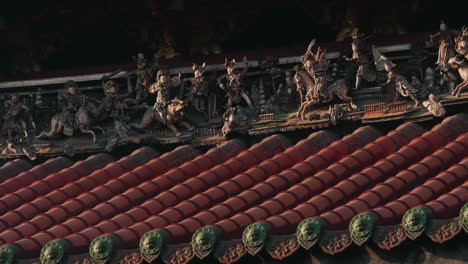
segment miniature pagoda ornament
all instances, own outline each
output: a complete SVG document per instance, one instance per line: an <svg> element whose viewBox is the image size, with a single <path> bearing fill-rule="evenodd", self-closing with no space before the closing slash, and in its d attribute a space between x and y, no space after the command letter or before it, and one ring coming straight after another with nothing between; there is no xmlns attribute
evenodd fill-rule
<svg viewBox="0 0 468 264"><path fill-rule="evenodd" d="M258 101L259 109L260 114L265 114L266 112L265 103L266 105L266 99L264 87L263 82L263 81L261 78L259 85L258 93L259 92L258 98L259 102Z"/></svg>

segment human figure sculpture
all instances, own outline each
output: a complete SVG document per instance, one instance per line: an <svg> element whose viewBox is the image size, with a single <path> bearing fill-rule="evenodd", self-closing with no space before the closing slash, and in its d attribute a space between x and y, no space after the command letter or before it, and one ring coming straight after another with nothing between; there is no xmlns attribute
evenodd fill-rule
<svg viewBox="0 0 468 264"><path fill-rule="evenodd" d="M168 71L164 70L158 70L156 77L156 82L150 86L149 91L151 93L156 94L156 102L154 103L153 110L158 114L160 119L165 123L166 119L165 119L167 104L171 99L171 88L173 88L180 85L182 81L181 78L181 73L178 75L171 78Z"/></svg>
<svg viewBox="0 0 468 264"><path fill-rule="evenodd" d="M312 51L312 48L316 40L312 40L305 54L302 58L304 71L299 70L296 66L296 73L294 79L294 81L298 90L306 90L305 96L303 96L303 101L300 106L296 116L304 120L306 112L313 106L317 104L330 102L334 99L335 95L345 102L351 103L352 98L348 96L348 88L343 78L335 81L332 80L327 71L329 65L325 57L325 51L319 48L314 55Z"/></svg>
<svg viewBox="0 0 468 264"><path fill-rule="evenodd" d="M77 83L70 81L65 84L65 89L58 94L59 113L58 113L52 117L50 131L44 131L39 134L38 138L55 136L63 132L64 135L73 137L74 131L78 129L82 133L91 134L95 143L96 139L96 135L92 128L96 128L100 130L104 133L104 130L100 127L94 124L98 115L98 110L96 106L97 100L87 97L80 92Z"/></svg>
<svg viewBox="0 0 468 264"><path fill-rule="evenodd" d="M102 120L109 118L113 119L114 125L114 129L119 137L127 137L127 129L124 124L126 121L126 112L129 108L127 101L130 95L128 93L124 94L118 94L118 87L116 82L112 80L109 80L104 83L104 89L105 97L102 103L99 108L100 118Z"/></svg>
<svg viewBox="0 0 468 264"><path fill-rule="evenodd" d="M456 86L452 92L452 95L459 97L461 92L468 88L468 28L463 27L461 36L455 38L456 47L457 55L449 59L448 62L449 67L457 70L460 75L462 82Z"/></svg>
<svg viewBox="0 0 468 264"><path fill-rule="evenodd" d="M148 89L150 85L150 81L149 74L147 67L147 60L143 54L139 53L135 59L137 65L136 74L137 77L135 87L135 103L140 103L146 101L146 100L148 96Z"/></svg>
<svg viewBox="0 0 468 264"><path fill-rule="evenodd" d="M206 66L205 62L200 66L194 63L192 67L194 72L194 76L191 80L192 87L189 96L190 100L196 111L206 114L207 99L208 93L208 82L203 75Z"/></svg>
<svg viewBox="0 0 468 264"><path fill-rule="evenodd" d="M351 45L352 47L352 58L344 57L345 60L353 63L351 70L355 76L355 85L354 89L358 89L361 88L363 79L369 82L375 81L376 77L376 72L373 68L371 63L364 49L365 44L364 44L362 38L354 37Z"/></svg>
<svg viewBox="0 0 468 264"><path fill-rule="evenodd" d="M379 60L383 61L384 68L387 72L387 85L394 81L395 87L398 93L395 94L395 99L396 101L399 95L411 98L414 102L413 108L414 107L416 108L422 105L418 97L419 91L412 85L408 81L404 76L396 72L396 65L390 60L386 57L380 54L380 58Z"/></svg>
<svg viewBox="0 0 468 264"><path fill-rule="evenodd" d="M236 73L235 69L236 65L236 61L233 59L230 63L226 58L224 65L226 69L227 74L220 77L217 81L220 88L224 90L227 89L228 107L232 107L236 106L240 104L242 99L245 100L249 107L253 109L253 105L251 100L244 90L242 86L242 81L245 77L247 73L248 69L248 61L246 57L244 57L243 60L245 66L241 73Z"/></svg>
<svg viewBox="0 0 468 264"><path fill-rule="evenodd" d="M439 47L438 50L437 68L439 69L442 76L441 80L441 84L448 82L449 84L450 91L454 91L456 76L450 71L451 67L448 63L449 59L455 57L456 53L454 42L454 38L459 35L458 31L454 30L448 28L447 24L442 20L440 24L440 31L434 34L430 35L430 42L433 43L438 42Z"/></svg>
<svg viewBox="0 0 468 264"><path fill-rule="evenodd" d="M36 155L34 150L31 145L34 133L35 133L35 125L32 118L30 109L22 103L19 96L13 95L10 100L5 103L5 106L7 110L6 114L3 116L4 122L2 130L2 134L6 139L8 151L12 153L18 153L18 151L22 151L27 156L31 159L35 159Z"/></svg>

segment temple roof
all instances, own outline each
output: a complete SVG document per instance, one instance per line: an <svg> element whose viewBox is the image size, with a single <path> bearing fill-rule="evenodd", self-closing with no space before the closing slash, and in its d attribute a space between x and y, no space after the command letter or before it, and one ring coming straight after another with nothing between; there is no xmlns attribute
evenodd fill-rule
<svg viewBox="0 0 468 264"><path fill-rule="evenodd" d="M320 248L326 255L344 252L351 246L372 243L385 250L395 248L404 241L425 237L437 243L443 243L468 230L468 114L458 114L446 118L435 124L404 123L387 131L377 126L363 126L346 135L330 129L314 132L300 141L287 135L272 135L253 145L242 139L232 139L205 152L190 145L184 145L164 153L149 147L143 147L119 159L109 154L96 154L76 163L65 157L54 158L35 166L23 160L14 160L3 165L0 170L0 263L31 262L40 257L42 264L64 260L68 263L113 263L125 258L136 258L131 263L149 262L186 263L193 259L213 258L223 263L237 262L245 255L268 254L274 259L282 259L292 255L299 249Z"/></svg>

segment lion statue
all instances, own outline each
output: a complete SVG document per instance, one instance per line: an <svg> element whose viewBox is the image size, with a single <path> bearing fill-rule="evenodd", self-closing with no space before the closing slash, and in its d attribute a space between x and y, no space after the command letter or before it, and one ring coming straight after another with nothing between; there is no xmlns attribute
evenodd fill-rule
<svg viewBox="0 0 468 264"><path fill-rule="evenodd" d="M161 115L153 108L148 108L144 114L142 120L138 123L132 123L128 125L128 129L145 129L151 126L154 121L164 124L173 131L177 137L183 134L176 128L175 124L181 125L191 131L195 128L190 122L184 115L185 110L185 106L183 101L177 98L170 100L166 107L166 111ZM163 121L161 116L165 119Z"/></svg>

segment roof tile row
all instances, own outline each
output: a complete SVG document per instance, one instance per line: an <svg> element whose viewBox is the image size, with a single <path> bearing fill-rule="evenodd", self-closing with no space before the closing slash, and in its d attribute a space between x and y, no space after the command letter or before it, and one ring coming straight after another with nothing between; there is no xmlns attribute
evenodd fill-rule
<svg viewBox="0 0 468 264"><path fill-rule="evenodd" d="M329 146L324 148L315 154L276 175L272 175L263 183L259 183L251 189L256 191L246 190L240 194L230 198L224 202L185 220L168 226L163 229L169 233L168 241L183 241L189 239L191 233L202 226L214 224L218 221L221 221L227 225L223 231L228 232L231 230L241 232L241 227L249 224L253 219L242 214L231 216L239 211L242 212L249 205L249 201L253 202L273 195L299 181L304 177L312 175L321 169L326 167L333 162L350 153L356 149L365 145L379 136L379 132L374 128L368 126L363 128L357 129L354 133L334 142ZM230 216L229 220L223 220L229 217ZM211 217L214 215L220 217ZM228 214L221 214L224 212Z"/></svg>
<svg viewBox="0 0 468 264"><path fill-rule="evenodd" d="M149 191L157 195L139 206L128 211L122 210L115 211L114 214L122 212L113 219L96 224L77 233L63 238L76 248L80 248L85 247L95 238L99 235L117 230L124 227L127 224L133 223L139 220L143 220L151 215L157 214L169 206L174 205L196 193L203 191L203 188L207 188L216 184L224 179L229 178L270 157L285 150L290 144L289 140L285 137L276 135L267 138L255 145L224 162L198 174L188 178L185 182L176 184L175 186L158 194L154 191ZM104 217L99 220L104 220L108 218Z"/></svg>
<svg viewBox="0 0 468 264"><path fill-rule="evenodd" d="M36 166L28 170L23 171L16 176L8 179L4 181L0 184L0 196L10 193L14 192L21 188L29 185L34 181L42 179L50 174L57 172L72 165L72 163L69 159L62 157L50 159L44 163ZM17 166L17 164L13 164L10 166Z"/></svg>
<svg viewBox="0 0 468 264"><path fill-rule="evenodd" d="M64 185L69 182L76 181L81 177L89 174L98 169L103 167L114 159L108 154L96 154L86 159L86 160L77 162L70 167L62 169L61 171L47 175L45 178L36 180L27 186L23 185L29 181L18 182L15 191L4 195L0 198L0 214L3 214L8 211L16 208L26 202L31 201L37 197L45 194ZM56 168L61 165L61 160L56 159L54 164L49 164L52 168ZM1 186L5 186L8 182L4 182ZM21 188L17 187L25 186Z"/></svg>
<svg viewBox="0 0 468 264"><path fill-rule="evenodd" d="M30 222L46 220L51 218L54 220L43 227L43 231L36 233L31 233L32 237L17 241L18 245L26 244L34 247L35 251L39 249L41 243L45 243L50 240L57 237L63 237L77 230L83 229L99 221L106 212L114 214L119 210L112 205L123 206L118 204L121 198L125 199L126 204L131 205L125 197L131 197L135 193L140 194L142 200L148 195L152 195L147 192L152 187L158 187L159 191L164 189L167 185L171 175L189 177L195 175L200 170L214 166L215 164L235 155L245 148L244 144L238 140L232 140L217 148L213 148L205 154L201 155L199 151L192 146L188 145L176 148L174 151L167 153L140 166L131 171L127 172L103 185L98 186L89 192L82 194L76 198L68 201L62 206L58 206L46 212L42 219L38 218L33 218ZM105 210L106 207L111 209L111 212ZM63 222L54 226L55 222Z"/></svg>
<svg viewBox="0 0 468 264"><path fill-rule="evenodd" d="M123 173L147 162L158 154L150 148L146 147L135 151L131 154L122 158L118 161L109 163L106 167L96 170L92 173L73 182L70 182L62 187L52 191L43 196L38 197L31 202L27 202L17 208L6 213L0 217L0 242L3 238L1 231L8 227L13 227L21 223L30 219L38 214L46 211L54 206L59 205L67 200L86 192L99 185L106 183L109 179L117 177Z"/></svg>
<svg viewBox="0 0 468 264"><path fill-rule="evenodd" d="M411 208L424 204L448 192L468 180L468 158L464 158L463 160L444 171L440 172L437 176L430 178L423 184L416 187L406 194L384 205L375 208L370 211L376 214L378 218L376 222L383 225L390 225L397 224L405 212ZM439 215L441 219L453 217L455 214L446 214L444 215ZM432 208L436 211L445 211L445 205L441 208L437 207ZM463 197L464 202L468 201L468 194ZM406 207L403 211L396 209L400 206ZM468 191L466 188L464 192Z"/></svg>
<svg viewBox="0 0 468 264"><path fill-rule="evenodd" d="M468 154L468 134L463 134L454 141L425 158L421 161L414 164L407 169L401 171L394 176L388 177L386 181L378 184L377 178L372 182L366 182L364 186L374 187L366 191L356 198L352 199L344 205L335 207L336 208L319 216L325 220L328 228L345 228L353 216L375 207L386 203L404 194L410 189L422 183L427 179L446 169L451 165L457 163L460 159ZM391 209L395 211L398 216L402 216L408 207L400 203L394 203ZM361 191L356 192L352 192L345 194L349 197L353 197ZM393 221L397 222L402 218L398 218ZM364 187L359 190L365 190Z"/></svg>
<svg viewBox="0 0 468 264"><path fill-rule="evenodd" d="M4 164L0 168L0 183L8 179L16 176L20 173L24 171L26 171L32 168L32 166L28 161L21 159L14 159L16 160L9 161Z"/></svg>
<svg viewBox="0 0 468 264"><path fill-rule="evenodd" d="M131 226L127 223L127 228L118 230L115 234L124 242L126 246L130 246L136 242L141 235L148 231L148 229L161 228L171 223L175 223L196 213L214 204L221 202L225 199L242 191L265 179L269 176L291 166L312 154L317 152L322 148L328 145L338 138L335 134L327 131L322 131L311 134L307 139L302 140L295 145L253 167L208 189L201 193L199 193L173 207L170 207L159 213L147 219L143 222L136 223Z"/></svg>
<svg viewBox="0 0 468 264"><path fill-rule="evenodd" d="M104 234L113 234L118 248L134 247L144 234L152 230L163 230L168 236L163 243L184 243L197 229L210 225L220 232L220 238L228 239L237 238L255 222L260 221L268 226L271 234L282 235L293 233L299 223L306 218L319 217L326 228L339 229L347 227L353 217L362 213L374 213L378 224L391 225L398 223L414 206L422 205L430 215L440 218L453 218L463 204L468 201L468 159L468 116L462 114L447 118L427 132L420 126L413 123L403 124L383 137L373 126L363 127L340 139L330 131L316 132L293 146L287 137L277 135L269 137L249 148L240 140L231 140L203 154L192 146L182 146L159 157L151 148L143 148L115 162L107 154L99 154L72 165L68 159L58 158L32 168L18 161L15 170L23 172L0 183L0 231L0 246L8 243L15 245L23 257L35 257L43 245L54 239L62 239L69 247L67 254L81 253L95 239ZM10 168L13 162L0 168Z"/></svg>

